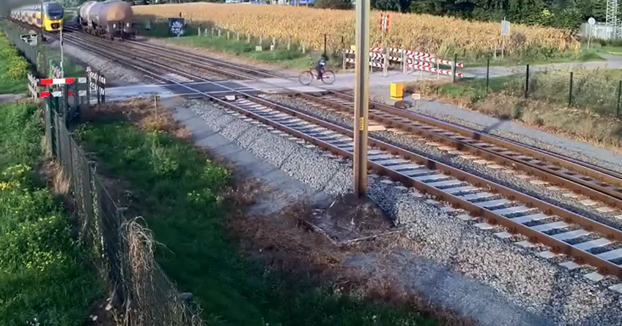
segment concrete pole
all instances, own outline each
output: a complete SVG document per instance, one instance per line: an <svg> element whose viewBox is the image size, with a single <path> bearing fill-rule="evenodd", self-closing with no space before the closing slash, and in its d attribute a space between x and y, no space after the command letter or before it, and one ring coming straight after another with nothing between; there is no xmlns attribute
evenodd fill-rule
<svg viewBox="0 0 622 326"><path fill-rule="evenodd" d="M369 63L369 26L370 0L360 0L356 2L356 37L355 42L356 46L355 63L355 77L354 100L355 113L354 132L354 193L357 198L364 197L367 193L367 172L368 120L369 90L369 70L366 68Z"/></svg>

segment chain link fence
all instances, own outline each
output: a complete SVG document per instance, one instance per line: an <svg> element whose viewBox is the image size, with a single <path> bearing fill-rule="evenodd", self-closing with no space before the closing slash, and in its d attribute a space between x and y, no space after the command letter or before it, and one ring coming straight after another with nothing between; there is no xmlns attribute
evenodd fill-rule
<svg viewBox="0 0 622 326"><path fill-rule="evenodd" d="M72 116L68 117L67 98L61 97L50 97L40 100L44 129L46 150L61 167L65 180L69 185L70 192L76 209L77 229L80 240L90 249L93 263L101 278L105 281L113 310L126 326L193 326L203 325L198 308L190 293L180 293L175 285L155 261L153 237L149 229L144 227L140 218L129 218L125 207L120 206L97 173L97 163L87 157L74 138L68 127L68 123L72 123ZM38 48L25 43L20 37L18 29L5 29L8 38L28 59L39 77L46 76L50 73L48 61ZM62 91L67 94L65 85Z"/></svg>

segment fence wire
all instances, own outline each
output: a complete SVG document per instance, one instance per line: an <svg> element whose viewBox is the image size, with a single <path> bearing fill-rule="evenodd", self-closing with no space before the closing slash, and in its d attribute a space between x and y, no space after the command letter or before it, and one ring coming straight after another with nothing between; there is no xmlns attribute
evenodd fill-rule
<svg viewBox="0 0 622 326"><path fill-rule="evenodd" d="M61 108L52 100L42 101L42 105L47 149L61 168L75 205L77 218L76 223L80 239L90 250L93 263L106 285L114 307L122 313L124 325L139 326L167 326L204 325L189 294L182 295L156 262L153 253L153 242L151 232L140 224L140 220L127 218L125 208L119 206L96 172L97 165L87 157L67 128L66 120Z"/></svg>

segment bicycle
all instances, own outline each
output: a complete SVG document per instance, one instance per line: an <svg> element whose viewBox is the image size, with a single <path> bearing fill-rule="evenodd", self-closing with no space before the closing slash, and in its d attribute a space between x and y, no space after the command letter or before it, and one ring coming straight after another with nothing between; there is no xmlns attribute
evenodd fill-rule
<svg viewBox="0 0 622 326"><path fill-rule="evenodd" d="M312 68L307 71L303 71L299 76L299 82L304 85L309 85L313 80L317 79L317 72L315 68ZM331 84L333 83L335 79L335 75L333 71L329 70L323 70L322 77L322 82L325 84Z"/></svg>

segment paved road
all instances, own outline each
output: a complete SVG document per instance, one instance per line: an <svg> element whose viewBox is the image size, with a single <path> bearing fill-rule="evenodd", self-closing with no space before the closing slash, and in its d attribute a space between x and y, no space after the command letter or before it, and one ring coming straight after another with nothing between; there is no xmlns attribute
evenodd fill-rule
<svg viewBox="0 0 622 326"><path fill-rule="evenodd" d="M606 61L578 62L557 63L534 65L530 65L530 72L535 72L549 70L580 69L622 69L622 56L605 55L601 55ZM525 72L526 67L524 64L519 66L494 66L490 67L490 77L496 77L505 76ZM462 71L470 76L478 78L478 77L485 78L486 76L486 67L463 68Z"/></svg>
<svg viewBox="0 0 622 326"><path fill-rule="evenodd" d="M578 62L554 63L550 64L530 65L530 72L535 72L555 69L559 70L568 69L622 69L622 56L606 55L601 55L606 61ZM377 86L385 86L388 88L391 82L414 82L424 80L433 80L437 79L437 75L432 73L424 72L415 72L404 74L400 71L390 71L388 77L383 77L381 71L377 71L370 74L370 87ZM490 67L490 77L498 77L521 73L525 73L525 65L520 65L516 66L494 66ZM353 88L355 76L352 72L338 73L335 85L345 87ZM471 67L457 70L463 73L468 77L482 78L486 78L486 67ZM439 75L439 79L450 80L450 76Z"/></svg>

